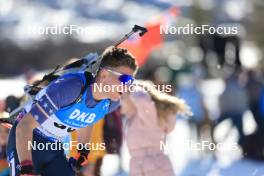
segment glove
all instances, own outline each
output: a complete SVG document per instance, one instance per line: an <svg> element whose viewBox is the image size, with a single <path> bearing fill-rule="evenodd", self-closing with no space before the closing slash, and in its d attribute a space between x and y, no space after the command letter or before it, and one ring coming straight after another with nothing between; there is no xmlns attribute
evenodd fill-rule
<svg viewBox="0 0 264 176"><path fill-rule="evenodd" d="M28 160L24 160L26 161L22 161L20 164L20 175L23 176L32 176L39 175L35 173L34 170L32 161Z"/></svg>
<svg viewBox="0 0 264 176"><path fill-rule="evenodd" d="M70 157L69 159L69 163L71 167L74 171L80 171L81 168L84 163L86 163L88 156L88 155L90 151L86 149L82 149L84 150L78 150L77 155L74 157Z"/></svg>

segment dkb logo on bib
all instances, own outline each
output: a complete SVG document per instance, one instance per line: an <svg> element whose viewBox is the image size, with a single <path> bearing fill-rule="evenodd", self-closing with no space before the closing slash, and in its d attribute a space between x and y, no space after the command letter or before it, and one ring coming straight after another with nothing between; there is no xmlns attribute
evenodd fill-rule
<svg viewBox="0 0 264 176"><path fill-rule="evenodd" d="M88 123L92 123L96 117L96 114L94 113L90 113L82 112L78 109L76 109L70 114L69 119L73 119L80 122Z"/></svg>

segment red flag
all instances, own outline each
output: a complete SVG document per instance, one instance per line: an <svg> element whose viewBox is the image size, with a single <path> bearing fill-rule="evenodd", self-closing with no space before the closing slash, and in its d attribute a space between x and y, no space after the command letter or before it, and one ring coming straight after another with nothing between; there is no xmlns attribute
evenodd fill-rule
<svg viewBox="0 0 264 176"><path fill-rule="evenodd" d="M169 9L167 12L168 13L163 15L159 18L158 22L153 23L149 23L145 26L147 27L148 31L145 35L139 38L139 37L133 40L128 40L121 44L120 46L121 48L125 48L134 55L136 59L139 66L142 66L146 61L151 52L155 49L159 48L163 43L163 36L160 32L160 26L168 21L166 17L169 15L174 17L179 14L178 8L174 7Z"/></svg>
<svg viewBox="0 0 264 176"><path fill-rule="evenodd" d="M121 48L125 48L129 50L135 57L137 60L139 66L143 65L145 62L147 58L152 51L154 49L158 47L162 44L163 40L163 36L161 35L159 31L160 23L156 23L158 24L151 24L146 26L148 30L148 31L143 37L135 39L137 40L135 41L129 41L129 40L125 42L120 45Z"/></svg>

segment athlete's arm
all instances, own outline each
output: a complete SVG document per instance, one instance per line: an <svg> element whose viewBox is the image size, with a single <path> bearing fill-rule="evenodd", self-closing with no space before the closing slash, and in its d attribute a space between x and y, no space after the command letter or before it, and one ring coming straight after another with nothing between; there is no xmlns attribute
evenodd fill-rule
<svg viewBox="0 0 264 176"><path fill-rule="evenodd" d="M87 158L90 151L88 147L89 147L89 145L85 145L90 142L90 140L92 132L93 127L92 126L88 126L84 128L82 128L77 130L77 141L79 146L81 143L82 145L81 149L78 145L76 156L72 157L69 159L69 163L74 170L78 173L79 172L82 165L86 160L87 162Z"/></svg>
<svg viewBox="0 0 264 176"><path fill-rule="evenodd" d="M32 106L30 112L23 117L18 124L16 130L16 144L18 156L20 162L27 160L32 160L31 151L28 147L28 144L32 143L33 129L37 127L43 123L51 115L58 109L69 104L75 100L78 96L82 88L82 81L77 77L69 77L67 78L59 79L50 84L45 91L40 92L36 97L36 102Z"/></svg>
<svg viewBox="0 0 264 176"><path fill-rule="evenodd" d="M27 113L21 120L17 126L16 129L16 145L18 156L20 162L28 160L31 161L32 159L31 150L29 146L31 145L29 145L32 140L33 133L33 129L37 127L39 125L30 113Z"/></svg>

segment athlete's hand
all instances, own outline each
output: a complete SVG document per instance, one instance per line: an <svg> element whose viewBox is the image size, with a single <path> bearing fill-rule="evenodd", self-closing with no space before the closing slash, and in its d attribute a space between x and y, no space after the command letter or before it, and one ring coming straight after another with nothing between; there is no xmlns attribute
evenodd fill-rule
<svg viewBox="0 0 264 176"><path fill-rule="evenodd" d="M80 170L82 166L87 160L88 154L89 154L89 150L82 150L78 151L77 155L74 157L69 158L69 163L73 170L78 173Z"/></svg>
<svg viewBox="0 0 264 176"><path fill-rule="evenodd" d="M75 172L79 172L82 166L82 165L86 160L86 158L82 156L77 157L79 158L74 157L70 157L69 159L69 163L71 167Z"/></svg>
<svg viewBox="0 0 264 176"><path fill-rule="evenodd" d="M74 157L70 157L69 160L69 164L72 169L76 172L78 172L77 166L76 165L77 161Z"/></svg>

